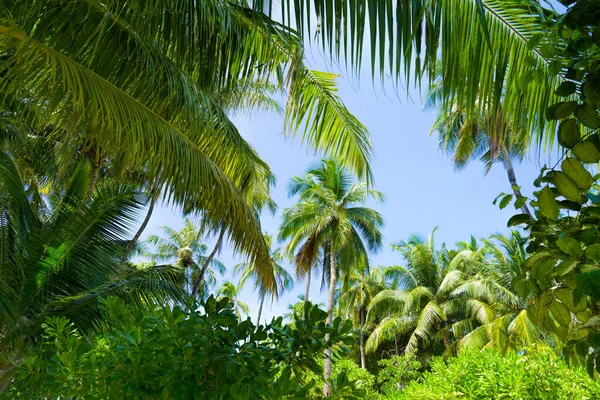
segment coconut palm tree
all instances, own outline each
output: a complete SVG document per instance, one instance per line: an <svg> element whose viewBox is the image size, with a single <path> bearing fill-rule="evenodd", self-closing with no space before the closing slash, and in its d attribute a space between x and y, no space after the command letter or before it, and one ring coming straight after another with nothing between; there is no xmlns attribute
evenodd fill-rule
<svg viewBox="0 0 600 400"><path fill-rule="evenodd" d="M426 358L433 354L452 353L455 341L474 327L490 322L495 316L491 312L491 305L495 300L489 292L482 290L481 286L470 284L478 279L474 273L480 268L482 259L479 252L468 250L449 251L443 245L440 250L435 247L434 236L435 228L427 241L415 236L392 246L395 250L401 253L406 264L388 268L385 273L399 284L399 290L385 290L378 293L369 304L368 315L369 320L374 320L376 325L366 343L366 351L371 352L377 349L380 344L392 337L401 337L404 354L419 355Z"/></svg>
<svg viewBox="0 0 600 400"><path fill-rule="evenodd" d="M493 308L494 318L488 323L476 328L464 336L460 341L460 347L468 347L472 346L480 348L494 347L502 352L522 349L538 343L545 343L555 347L559 339L552 332L545 332L536 325L526 300L519 296L519 286L516 282L520 276L524 276L526 272L523 266L527 256L524 246L524 239L518 231L512 231L510 235L494 234L486 242L486 250L489 255L488 267L481 271L482 277L480 281L472 284L477 286L487 285L488 289L495 290L497 300ZM489 282L498 282L498 286L489 285ZM464 289L473 290L467 287Z"/></svg>
<svg viewBox="0 0 600 400"><path fill-rule="evenodd" d="M384 196L363 183L354 183L353 177L339 162L332 160L323 160L309 168L305 175L292 178L289 187L289 195L299 195L299 201L294 207L284 210L279 235L280 240L287 240L286 251L296 256L294 262L297 275L301 276L309 273L321 257L324 273L329 279L329 284L327 308L328 316L326 323L330 325L333 319L335 293L338 275L352 266L349 261L356 257L368 257L368 252L376 252L381 248L383 219L379 213L363 204L370 198L380 202ZM324 368L324 395L328 396L330 392L327 381L331 373L331 350L327 349L325 357Z"/></svg>
<svg viewBox="0 0 600 400"><path fill-rule="evenodd" d="M285 109L285 129L292 135L302 132L310 149L337 156L363 178L370 177L368 131L346 108L335 92L335 75L311 70L304 65L302 41L296 32L276 22L261 10L252 9L245 1L185 1L172 5L160 1L100 2L88 0L57 1L27 0L18 2L4 1L0 8L0 45L3 49L1 89L3 93L1 107L16 106L16 114L31 127L42 127L51 124L65 142L83 144L81 150L92 162L91 188L103 163L118 163L126 170L143 170L156 187L161 189L170 203L198 212L226 227L230 238L240 250L266 263L269 256L258 224L240 192L244 182L251 180L259 166L264 164L227 117L227 103L249 98L242 93L253 87L264 87L266 82L279 82L289 95ZM262 278L272 289L275 284L271 275Z"/></svg>
<svg viewBox="0 0 600 400"><path fill-rule="evenodd" d="M542 48L547 43L544 38L544 27L562 17L549 2L544 3L534 0L448 0L440 1L414 0L340 3L335 0L321 0L313 5L311 1L284 0L282 22L292 25L308 39L316 35L325 54L359 71L363 68L363 56L369 60L372 76L395 83L404 78L408 87L411 82L433 84L441 68L442 109L450 111L455 104L466 104L468 116L477 114L494 115L501 109L506 121L512 121L511 131L513 137L537 137L539 144L550 143L554 140L555 122L545 120L546 107L560 101L553 91L565 77L556 74L556 65ZM297 12L289 13L290 8Z"/></svg>
<svg viewBox="0 0 600 400"><path fill-rule="evenodd" d="M195 226L191 220L186 217L183 228L178 231L166 226L160 228L162 234L149 236L146 242L154 247L156 251L146 254L154 260L172 263L181 271L182 277L182 284L184 288L188 293L192 294L192 287L193 283L201 271L200 266L205 264L207 258L206 254L208 247L201 241L202 233L201 228ZM213 287L217 284L215 273L219 273L222 277L226 270L225 264L213 257L209 262L209 267L204 273L203 285L195 295L199 294L200 298L206 298L209 294L209 288Z"/></svg>
<svg viewBox="0 0 600 400"><path fill-rule="evenodd" d="M388 285L384 277L383 269L379 269L370 270L364 261L359 261L356 267L344 274L342 285L339 286L337 295L339 303L340 315L347 319L351 319L356 327L359 331L359 346L361 367L366 369L366 363L364 341L364 332L367 314L367 308L371 301L377 294L383 290L388 289Z"/></svg>
<svg viewBox="0 0 600 400"><path fill-rule="evenodd" d="M459 170L464 168L470 161L479 160L485 164L487 174L495 162L500 162L506 171L508 180L516 199L523 198L514 170L513 161L522 162L530 143L530 137L514 127L512 121L506 120L501 109L495 114L488 114L483 111L477 110L468 115L466 105L455 104L448 110L441 109L431 128L430 133L438 132L438 147L447 155L451 156L455 169ZM430 89L426 101L427 107L434 107L443 102L443 95L440 91L442 84L439 78ZM533 218L532 213L524 202L520 207L523 213Z"/></svg>
<svg viewBox="0 0 600 400"><path fill-rule="evenodd" d="M273 273L277 282L278 292L270 294L271 302L284 292L292 289L294 284L293 278L280 263L285 259L281 249L277 248L271 250L271 256ZM244 262L235 266L234 273L241 273L239 285L242 288L248 279L254 280L254 289L258 291L260 299L256 325L260 324L260 320L262 313L265 298L269 295L261 285L258 272L258 267L250 262ZM265 240L271 249L273 242L271 235L265 233Z"/></svg>
<svg viewBox="0 0 600 400"><path fill-rule="evenodd" d="M235 285L229 281L225 281L219 288L217 292L219 299L227 298L234 306L234 310L239 320L242 320L242 315L248 315L248 307L246 303L240 300L239 300L238 296L241 289L240 285Z"/></svg>
<svg viewBox="0 0 600 400"><path fill-rule="evenodd" d="M126 186L97 186L90 197L86 197L92 167L86 161L76 169L60 200L44 214L39 214L27 192L15 163L8 153L2 150L0 154L0 271L0 347L1 357L10 356L19 359L23 344L27 344L36 338L46 318L55 315L67 316L83 332L91 332L99 325L98 297L119 296L140 307L172 301L185 301L185 292L178 286L176 270L169 266L150 266L139 270L130 264L124 265L121 260L129 239L130 230L147 200L134 188Z"/></svg>

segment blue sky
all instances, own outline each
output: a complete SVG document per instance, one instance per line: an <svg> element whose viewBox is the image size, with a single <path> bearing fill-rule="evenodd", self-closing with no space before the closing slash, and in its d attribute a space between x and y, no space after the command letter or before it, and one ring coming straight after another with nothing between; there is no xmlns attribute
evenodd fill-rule
<svg viewBox="0 0 600 400"><path fill-rule="evenodd" d="M375 157L373 164L376 189L384 193L386 200L383 204L373 206L385 217L384 249L372 258L372 265L393 265L401 262L397 254L391 251L390 244L406 238L413 233L428 235L435 226L439 227L436 236L438 243L445 242L449 245L461 240L467 240L471 234L478 238L497 232L507 232L506 221L517 212L511 204L503 211L491 203L500 192L511 192L503 166L498 164L485 176L483 163L474 163L458 173L454 170L450 159L437 150L437 137L427 135L436 112L423 110L418 90L410 90L408 99L405 91L397 96L391 86L373 85L368 70L358 79L338 78L340 94L347 106L370 131ZM294 205L294 199L287 198L286 187L290 177L301 174L310 163L321 159L302 148L300 139L285 138L282 131L283 117L275 113L261 113L250 116L235 116L234 120L243 136L251 143L276 175L277 185L272 194L280 209ZM533 182L544 162L537 157L531 157L520 164L515 165L517 178L526 196L531 194ZM179 228L183 221L178 211L161 206L154 214L143 237L157 233L157 228L162 225ZM282 296L277 304L265 305L264 318L285 313L288 304L296 301L296 297L304 292L304 282L297 282L293 291ZM258 298L249 283L240 296L250 307L250 314L255 320ZM280 216L263 216L262 225L269 234L277 232ZM311 67L341 73L338 67L325 65L321 56L317 55L308 60ZM325 302L326 293L319 290L320 277L314 277L310 299ZM220 256L230 270L241 260L225 247ZM223 279L237 280L228 273Z"/></svg>

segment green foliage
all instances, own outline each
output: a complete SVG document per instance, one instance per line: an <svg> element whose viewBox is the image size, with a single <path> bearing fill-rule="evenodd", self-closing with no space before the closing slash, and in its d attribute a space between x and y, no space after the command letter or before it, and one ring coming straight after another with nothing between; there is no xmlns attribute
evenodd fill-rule
<svg viewBox="0 0 600 400"><path fill-rule="evenodd" d="M250 320L239 321L228 299L216 300L211 296L202 306L204 312L185 313L181 308L158 308L149 312L128 306L112 297L104 302L104 321L100 334L89 338L84 337L64 318L51 318L45 326L45 340L23 359L7 392L0 396L7 399L18 398L34 399L66 397L77 399L120 399L124 397L144 399L271 399L302 398L314 383L307 380L307 371L317 374L322 372L321 361L325 347L334 347L334 357L347 351L344 345L352 343L351 324L337 318L329 328L323 323L328 314L316 307L308 305L306 320L295 319L294 327L282 324L281 317L264 326L254 326ZM337 391L345 395L353 390L352 374L339 374L332 379ZM355 388L353 392L357 395L365 393Z"/></svg>
<svg viewBox="0 0 600 400"><path fill-rule="evenodd" d="M331 394L329 398L338 400L359 398L372 399L383 399L376 390L375 386L376 377L366 370L357 365L353 360L347 358L343 358L333 362L332 374L332 378L330 378ZM308 373L309 377L318 382L309 393L309 399L322 399L323 376ZM344 384L344 378L354 383L352 385ZM341 375L343 379L339 379Z"/></svg>
<svg viewBox="0 0 600 400"><path fill-rule="evenodd" d="M405 389L406 385L420 377L422 373L422 364L412 356L394 356L388 359L384 359L377 362L380 369L377 375L377 384L380 391L387 395L391 395L391 394Z"/></svg>
<svg viewBox="0 0 600 400"><path fill-rule="evenodd" d="M132 186L100 186L86 198L91 177L89 163L82 163L76 170L62 195L47 216L39 212L30 200L14 160L7 152L0 149L0 283L0 363L4 362L8 354L15 354L30 341L38 337L41 325L48 316L69 316L79 329L86 333L97 328L101 320L97 307L97 297L114 295L140 307L156 302L183 301L186 294L177 286L178 271L170 266L148 266L140 270L122 261L129 235L129 230L147 200Z"/></svg>
<svg viewBox="0 0 600 400"><path fill-rule="evenodd" d="M417 399L421 400L482 399L548 400L595 399L600 396L600 383L589 378L582 368L570 368L550 351L539 348L531 348L524 356L511 351L505 355L493 350L463 352L457 357L445 361L441 358L435 358L431 365L431 371L424 374L422 380L414 381L407 386L406 390L390 398L401 400Z"/></svg>
<svg viewBox="0 0 600 400"><path fill-rule="evenodd" d="M597 303L600 298L600 270L598 242L600 238L600 217L599 176L592 176L585 165L600 162L600 137L596 131L600 126L600 44L597 39L600 19L600 3L596 1L569 1L567 11L561 20L554 24L548 23L539 39L548 50L553 49L548 56L551 61L560 67L555 70L568 80L556 88L556 93L566 99L549 107L546 113L548 119L560 120L558 139L564 151L562 159L551 169L543 168L535 184L540 190L534 193L536 200L530 202L536 209L535 218L527 221L516 216L509 221L509 226L523 221L530 232L527 248L529 257L523 265L524 269L515 278L514 282L520 296L528 299L528 319L563 343L562 353L570 364L587 364L588 372L593 376L600 367L600 347L596 339L600 326Z"/></svg>

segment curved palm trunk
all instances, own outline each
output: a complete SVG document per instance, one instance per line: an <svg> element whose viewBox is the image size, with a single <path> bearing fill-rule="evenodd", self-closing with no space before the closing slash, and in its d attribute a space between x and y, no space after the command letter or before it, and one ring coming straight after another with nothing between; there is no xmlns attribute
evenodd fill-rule
<svg viewBox="0 0 600 400"><path fill-rule="evenodd" d="M366 369L366 361L364 343L364 338L363 331L365 323L365 311L364 306L361 306L361 308L359 312L360 326L359 338L360 352L361 368Z"/></svg>
<svg viewBox="0 0 600 400"><path fill-rule="evenodd" d="M509 153L504 144L500 145L500 150L502 155L503 163L507 172L509 182L517 199L523 196L519 188L519 186L517 182L515 173ZM533 219L532 214L527 205L528 204L522 204L521 211L528 216Z"/></svg>
<svg viewBox="0 0 600 400"><path fill-rule="evenodd" d="M334 252L330 243L330 275L329 292L327 310L328 314L326 321L326 326L331 326L333 319L334 301L336 282L336 272ZM323 395L329 398L331 390L329 385L327 382L331 375L332 367L332 362L331 357L332 351L331 346L325 350L324 369L324 378L325 382L323 390ZM329 335L327 333L324 340L329 341Z"/></svg>
<svg viewBox="0 0 600 400"><path fill-rule="evenodd" d="M158 197L152 190L151 192L151 196L148 210L146 215L143 221L138 230L127 247L125 253L123 257L122 262L123 263L127 260L137 242L146 228L152 215L155 205L157 201Z"/></svg>
<svg viewBox="0 0 600 400"><path fill-rule="evenodd" d="M306 307L309 300L309 294L311 279L311 270L310 268L307 274L307 278L305 292L304 301L304 305L302 315L302 319L305 320L306 318Z"/></svg>
<svg viewBox="0 0 600 400"><path fill-rule="evenodd" d="M221 245L224 238L225 231L225 227L223 227L220 233L216 244L213 250L205 261L199 274L193 286L191 295L194 299L198 292L200 287L204 280L204 276L207 269L210 263L216 254Z"/></svg>
<svg viewBox="0 0 600 400"><path fill-rule="evenodd" d="M256 325L258 326L260 323L264 302L265 296L264 294L261 294L261 300L260 298L259 308L258 312Z"/></svg>

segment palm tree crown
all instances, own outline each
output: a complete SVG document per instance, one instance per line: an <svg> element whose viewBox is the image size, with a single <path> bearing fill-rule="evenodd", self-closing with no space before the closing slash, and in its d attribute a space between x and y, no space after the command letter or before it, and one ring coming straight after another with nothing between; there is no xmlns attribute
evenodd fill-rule
<svg viewBox="0 0 600 400"><path fill-rule="evenodd" d="M202 234L202 230L194 225L192 221L186 218L183 227L179 232L167 226L161 226L162 235L151 235L146 241L155 248L156 252L151 252L147 254L154 260L169 262L173 262L176 267L180 268L183 279L183 286L189 294L192 292L192 284L197 276L200 272L200 266L204 264L207 260L206 254L208 247L201 240ZM216 286L216 280L215 271L222 275L225 273L226 269L225 265L217 259L211 258L203 280L203 285L198 292L201 299L209 295L208 288Z"/></svg>

